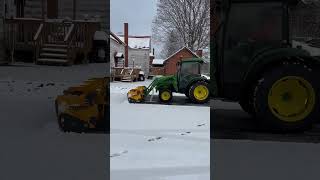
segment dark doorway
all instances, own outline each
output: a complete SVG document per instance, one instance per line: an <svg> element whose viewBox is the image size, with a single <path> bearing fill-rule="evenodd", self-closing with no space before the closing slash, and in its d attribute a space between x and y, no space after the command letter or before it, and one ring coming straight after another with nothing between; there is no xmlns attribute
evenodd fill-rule
<svg viewBox="0 0 320 180"><path fill-rule="evenodd" d="M24 12L25 0L15 0L16 10L16 17L24 17Z"/></svg>
<svg viewBox="0 0 320 180"><path fill-rule="evenodd" d="M54 19L58 18L58 0L47 0L47 15L48 19Z"/></svg>

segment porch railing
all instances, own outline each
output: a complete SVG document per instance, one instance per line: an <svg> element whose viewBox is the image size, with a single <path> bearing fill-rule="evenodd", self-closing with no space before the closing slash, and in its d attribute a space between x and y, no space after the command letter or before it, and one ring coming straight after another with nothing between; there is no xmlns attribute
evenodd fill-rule
<svg viewBox="0 0 320 180"><path fill-rule="evenodd" d="M26 49L30 48L31 51L32 49L32 44L34 36L34 35L42 21L42 20L38 19L26 18L12 18L8 19L4 19L4 42L6 49L10 51L12 60L13 62L14 60L13 56L16 49Z"/></svg>

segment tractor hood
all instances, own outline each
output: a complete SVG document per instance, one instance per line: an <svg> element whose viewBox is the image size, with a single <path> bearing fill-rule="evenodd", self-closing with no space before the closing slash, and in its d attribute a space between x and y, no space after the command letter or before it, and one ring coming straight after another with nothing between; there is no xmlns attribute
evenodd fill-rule
<svg viewBox="0 0 320 180"><path fill-rule="evenodd" d="M178 90L177 83L177 79L176 75L170 75L168 76L164 76L155 78L154 83L155 81L155 88L157 91L162 88L169 88L169 86L173 86L173 87L176 91Z"/></svg>

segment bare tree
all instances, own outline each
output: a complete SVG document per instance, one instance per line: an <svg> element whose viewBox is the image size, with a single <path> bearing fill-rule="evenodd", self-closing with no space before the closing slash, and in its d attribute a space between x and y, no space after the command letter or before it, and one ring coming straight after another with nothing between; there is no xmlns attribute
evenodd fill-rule
<svg viewBox="0 0 320 180"><path fill-rule="evenodd" d="M155 19L153 23L153 34L157 41L163 42L167 45L172 41L176 43L178 42L179 46L186 46L192 50L196 50L207 47L209 43L210 23L210 0L158 0L157 8L157 14ZM175 40L170 40L174 34ZM170 48L168 45L164 48Z"/></svg>
<svg viewBox="0 0 320 180"><path fill-rule="evenodd" d="M173 54L183 46L182 42L179 40L178 35L176 31L173 31L169 33L164 44L165 48L163 54L164 54L166 58L167 57L171 56Z"/></svg>

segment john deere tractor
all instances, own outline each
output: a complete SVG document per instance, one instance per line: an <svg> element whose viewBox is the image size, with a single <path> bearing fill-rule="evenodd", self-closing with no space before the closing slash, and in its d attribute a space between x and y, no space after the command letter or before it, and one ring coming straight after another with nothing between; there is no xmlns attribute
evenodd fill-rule
<svg viewBox="0 0 320 180"><path fill-rule="evenodd" d="M65 132L77 132L102 131L107 132L108 128L109 121L106 120L109 118L108 112L109 108L109 97L108 88L109 78L105 77L106 78L96 78L90 79L86 81L82 84L78 86L74 86L69 88L63 92L63 95L59 95L55 100L56 114L58 119L58 123L61 130Z"/></svg>
<svg viewBox="0 0 320 180"><path fill-rule="evenodd" d="M299 47L293 47L290 31L290 10L297 5L298 1L294 0L216 0L212 7L212 28L211 61L212 87L215 86L217 91L215 98L219 98L225 100L239 102L243 110L254 116L261 126L270 130L281 131L300 131L309 128L320 117L319 108L319 92L320 84L318 80L319 76L319 68L320 62L318 58L312 57L308 51Z"/></svg>
<svg viewBox="0 0 320 180"><path fill-rule="evenodd" d="M172 93L179 93L184 94L194 103L203 103L207 102L210 98L209 79L201 74L201 67L204 62L202 59L198 58L182 59L177 65L178 69L176 75L166 76L156 78L148 87L142 86L136 88L129 91L127 95L129 102L136 103L144 101L146 96L148 96L153 89L159 92L158 96L160 101L164 103L168 103L172 101L173 96Z"/></svg>

